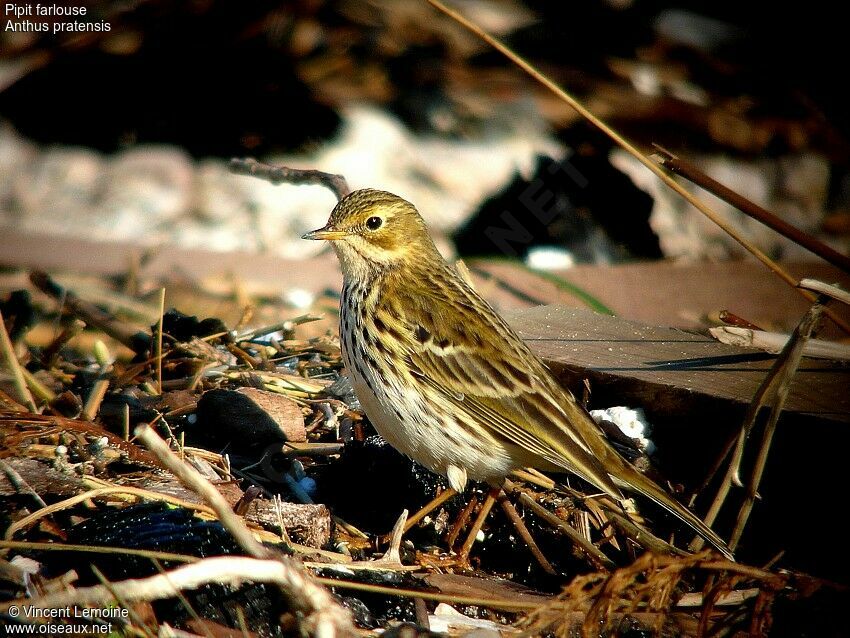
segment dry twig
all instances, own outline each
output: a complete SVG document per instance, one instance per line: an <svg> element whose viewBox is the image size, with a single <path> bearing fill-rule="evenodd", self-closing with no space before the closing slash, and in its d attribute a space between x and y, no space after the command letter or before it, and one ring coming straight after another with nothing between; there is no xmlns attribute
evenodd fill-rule
<svg viewBox="0 0 850 638"><path fill-rule="evenodd" d="M32 271L30 275L30 281L38 289L61 303L64 309L67 309L89 325L97 327L136 353L144 353L151 347L151 336L142 330L134 329L126 324L115 320L93 304L80 298L57 283L46 273L39 271Z"/></svg>
<svg viewBox="0 0 850 638"><path fill-rule="evenodd" d="M832 285L810 278L803 278L798 285L802 288L813 291L839 301L850 306L850 292L847 291L836 285Z"/></svg>
<svg viewBox="0 0 850 638"><path fill-rule="evenodd" d="M559 635L572 635L577 628L585 638L604 634L611 621L624 614L638 614L646 623L653 623L656 631L660 630L663 622L670 619L673 608L677 605L676 594L678 585L687 574L703 570L720 576L720 581L711 594L714 605L720 602L734 604L751 598L753 594L726 596L740 580L756 580L760 591L771 597L786 582L785 578L765 571L724 560L713 561L705 554L681 556L672 556L646 553L633 563L610 574L599 572L577 577L551 602L538 607L521 622L524 636L536 636L548 633ZM705 604L707 596L702 596L699 601L702 605L702 614L707 624L710 619L710 606ZM693 596L685 600L688 607L697 602ZM768 605L760 613L769 614Z"/></svg>
<svg viewBox="0 0 850 638"><path fill-rule="evenodd" d="M314 184L323 186L332 191L339 201L352 191L343 176L327 173L322 171L306 169L297 169L288 167L274 166L260 162L252 158L232 158L228 167L233 173L257 177L278 185L283 183L296 184Z"/></svg>

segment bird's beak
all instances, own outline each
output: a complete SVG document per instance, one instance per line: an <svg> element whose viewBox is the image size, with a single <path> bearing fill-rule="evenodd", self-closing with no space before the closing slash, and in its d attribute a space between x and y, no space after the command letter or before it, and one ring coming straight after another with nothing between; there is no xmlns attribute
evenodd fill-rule
<svg viewBox="0 0 850 638"><path fill-rule="evenodd" d="M326 227L309 232L303 235L301 239L314 240L323 240L330 241L342 239L348 235L347 232L339 230L331 229L326 226Z"/></svg>

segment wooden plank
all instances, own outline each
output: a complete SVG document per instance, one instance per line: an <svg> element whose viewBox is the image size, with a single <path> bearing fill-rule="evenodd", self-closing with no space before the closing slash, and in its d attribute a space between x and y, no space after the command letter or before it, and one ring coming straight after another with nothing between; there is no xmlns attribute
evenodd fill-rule
<svg viewBox="0 0 850 638"><path fill-rule="evenodd" d="M714 415L720 416L725 408L739 410L748 405L776 357L758 351L721 344L706 336L672 328L649 326L645 324L597 314L587 310L552 305L504 314L509 322L529 344L567 384L573 387L584 378L589 378L596 400L602 393L601 405L609 399L619 405L645 406L660 415L682 414L711 407ZM798 416L845 423L850 422L850 367L822 360L804 359L792 385L786 408L788 413Z"/></svg>
<svg viewBox="0 0 850 638"><path fill-rule="evenodd" d="M663 325L684 328L702 328L709 324L705 318L722 310L728 310L768 330L790 331L809 307L808 302L758 262L748 260L708 263L644 262L611 266L579 265L569 270L552 273L603 302L618 316L655 325ZM486 273L518 292L540 300L540 304L559 304L571 307L587 307L570 292L559 288L551 281L508 262L475 261L470 264L476 273ZM797 278L811 277L830 283L836 282L850 291L850 275L822 262L782 264ZM850 322L850 307L835 303L832 307ZM846 337L830 325L827 334Z"/></svg>

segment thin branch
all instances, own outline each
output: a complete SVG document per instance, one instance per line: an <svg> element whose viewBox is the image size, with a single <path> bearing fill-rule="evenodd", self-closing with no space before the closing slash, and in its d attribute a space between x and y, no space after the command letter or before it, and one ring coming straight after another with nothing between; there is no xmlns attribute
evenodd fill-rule
<svg viewBox="0 0 850 638"><path fill-rule="evenodd" d="M733 206L748 216L760 222L815 254L845 272L850 273L850 257L843 255L817 239L794 226L707 175L690 162L677 156L667 149L655 144L658 153L657 157L662 165L673 173L678 174Z"/></svg>
<svg viewBox="0 0 850 638"><path fill-rule="evenodd" d="M411 529L430 513L435 510L445 502L458 494L453 488L448 488L444 490L412 516L408 517L404 526L403 531L405 533Z"/></svg>
<svg viewBox="0 0 850 638"><path fill-rule="evenodd" d="M543 570L550 575L557 575L558 573L539 547L514 506L508 499L503 490L499 499L500 505L507 516L528 547L535 559Z"/></svg>
<svg viewBox="0 0 850 638"><path fill-rule="evenodd" d="M332 174L317 170L301 169L279 166L275 166L260 162L252 158L231 158L229 166L230 171L236 174L257 177L270 182L275 185L286 183L299 185L306 184L321 185L332 191L339 201L352 191L343 175Z"/></svg>
<svg viewBox="0 0 850 638"><path fill-rule="evenodd" d="M25 494L32 498L39 508L44 508L48 506L43 499L34 490L27 482L15 469L0 458L0 471L4 474L11 485L18 493Z"/></svg>
<svg viewBox="0 0 850 638"><path fill-rule="evenodd" d="M788 333L779 333L732 326L717 326L709 329L709 333L720 342L731 345L759 349L772 354L779 354L786 345L790 337ZM850 345L836 342L817 339L809 339L804 349L803 355L807 357L839 361L850 361Z"/></svg>
<svg viewBox="0 0 850 638"><path fill-rule="evenodd" d="M519 501L536 515L565 534L589 559L596 567L610 571L616 567L613 561L609 558L597 547L567 523L535 501L531 496L517 490Z"/></svg>
<svg viewBox="0 0 850 638"><path fill-rule="evenodd" d="M54 415L24 414L13 412L0 412L0 423L33 425L42 428L55 428L98 437L106 437L109 445L116 448L132 462L151 467L160 467L159 461L146 450L125 440L106 429L96 423Z"/></svg>

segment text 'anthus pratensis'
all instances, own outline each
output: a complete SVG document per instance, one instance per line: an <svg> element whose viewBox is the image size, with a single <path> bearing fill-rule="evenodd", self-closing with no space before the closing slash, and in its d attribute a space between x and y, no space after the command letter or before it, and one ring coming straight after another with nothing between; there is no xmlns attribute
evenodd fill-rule
<svg viewBox="0 0 850 638"><path fill-rule="evenodd" d="M623 489L643 494L676 516L728 557L732 556L721 539L689 510L619 456L584 408L553 378L544 364L503 320L440 255L414 205L391 193L368 189L353 192L338 203L324 228L308 233L303 238L330 241L340 260L344 281L339 315L343 358L357 396L374 427L395 448L431 470L447 477L451 487L461 493L469 478L498 488L512 470L525 467L574 473L623 504Z"/></svg>

